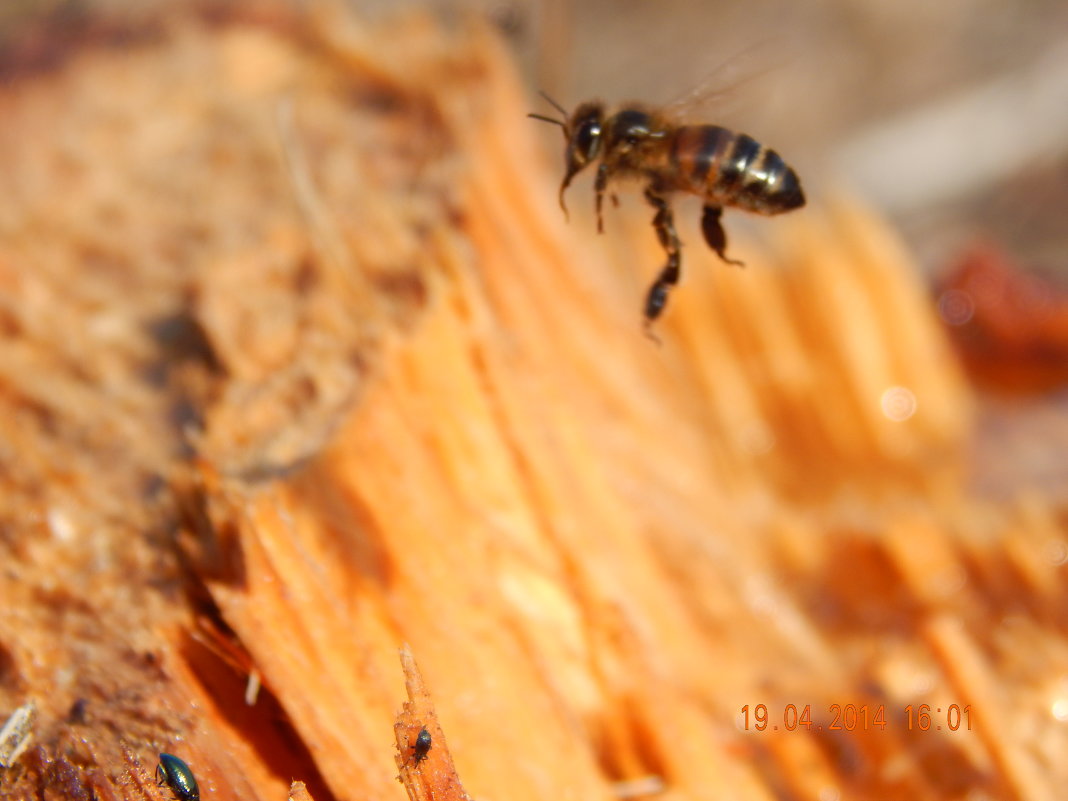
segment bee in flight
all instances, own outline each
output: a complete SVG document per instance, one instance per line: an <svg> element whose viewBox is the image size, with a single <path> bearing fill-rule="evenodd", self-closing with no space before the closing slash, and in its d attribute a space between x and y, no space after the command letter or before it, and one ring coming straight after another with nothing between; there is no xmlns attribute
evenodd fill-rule
<svg viewBox="0 0 1068 801"><path fill-rule="evenodd" d="M595 205L599 232L603 232L602 204L609 183L620 178L637 178L646 181L644 196L656 212L652 223L668 260L647 293L643 314L647 327L662 313L672 288L678 283L681 264L680 246L668 197L674 192L687 192L701 197L704 204L701 226L706 242L727 264L742 264L725 256L726 238L720 219L725 205L769 216L802 207L805 201L797 175L774 150L766 148L750 137L717 126L676 124L669 113L630 103L610 114L600 101L581 103L572 114L543 92L542 96L562 114L562 120L531 113L532 117L561 127L566 141L566 171L560 189L560 206L567 215L564 194L575 175L596 160L600 160L595 179Z"/></svg>

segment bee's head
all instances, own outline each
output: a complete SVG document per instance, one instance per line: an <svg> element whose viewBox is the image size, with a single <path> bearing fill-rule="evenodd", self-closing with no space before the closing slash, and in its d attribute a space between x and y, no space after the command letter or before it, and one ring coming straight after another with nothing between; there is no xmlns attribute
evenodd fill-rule
<svg viewBox="0 0 1068 801"><path fill-rule="evenodd" d="M561 106L542 92L542 96L564 115L565 119L559 120L535 114L528 116L561 126L567 143L565 153L566 171L560 190L560 206L567 213L564 201L564 193L574 176L590 163L597 158L601 151L604 116L604 106L596 101L581 104L569 117Z"/></svg>

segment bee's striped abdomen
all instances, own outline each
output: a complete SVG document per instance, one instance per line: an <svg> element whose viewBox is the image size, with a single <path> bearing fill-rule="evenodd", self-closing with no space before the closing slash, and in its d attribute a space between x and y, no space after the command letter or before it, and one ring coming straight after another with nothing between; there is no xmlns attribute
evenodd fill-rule
<svg viewBox="0 0 1068 801"><path fill-rule="evenodd" d="M781 213L804 205L804 197L796 174L775 151L766 148L750 137L716 126L684 126L677 129L671 151L672 166L677 168L677 188L704 196L712 205L737 207L767 215Z"/></svg>

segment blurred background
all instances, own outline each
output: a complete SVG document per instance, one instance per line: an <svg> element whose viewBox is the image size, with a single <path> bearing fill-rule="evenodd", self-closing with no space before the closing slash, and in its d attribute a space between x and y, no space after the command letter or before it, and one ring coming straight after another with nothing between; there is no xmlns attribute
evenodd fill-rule
<svg viewBox="0 0 1068 801"><path fill-rule="evenodd" d="M1059 494L1068 484L1062 453L1068 452L1068 405L1062 389L1068 375L1068 5L1057 0L946 0L942 2L859 0L712 2L705 0L541 0L437 2L367 0L349 3L363 16L382 16L429 5L444 18L481 14L500 29L512 46L530 87L532 109L547 111L534 92L541 88L569 108L582 100L667 102L705 83L715 92L705 121L739 129L779 150L799 172L809 197L840 191L852 192L886 214L903 234L930 282L934 299L966 366L985 392L977 435L977 484L990 491L1011 493L1022 486ZM68 30L72 41L84 35L86 20L121 20L100 34L119 42L176 0L7 0L0 5L0 79L10 84L19 74L59 59L64 48L61 31ZM559 147L556 130L544 131L547 149ZM1013 470L995 476L998 463L1013 463Z"/></svg>
<svg viewBox="0 0 1068 801"><path fill-rule="evenodd" d="M835 0L800 3L771 0L728 2L613 0L521 2L480 2L436 4L448 12L476 11L489 17L511 39L533 87L543 89L569 107L586 98L668 102L705 81L721 82L722 108L707 106L715 121L742 128L763 141L774 142L803 168L807 186L842 184L866 196L896 217L932 270L976 235L997 240L1038 270L1064 271L1068 227L1064 223L1068 161L1068 6L1055 0L951 0L942 3ZM364 2L351 5L378 14L419 3Z"/></svg>
<svg viewBox="0 0 1068 801"><path fill-rule="evenodd" d="M821 2L690 0L516 0L508 3L483 0L351 0L348 4L364 16L379 17L428 6L447 18L474 13L488 18L510 40L533 92L541 88L569 108L590 97L665 103L707 82L718 94L705 106L707 121L739 128L785 153L814 191L842 187L860 194L894 217L934 278L976 239L1001 245L1021 264L1054 278L1063 278L1068 254L1068 5L1057 0L947 0L941 3L828 0ZM6 0L0 7L0 55L4 81L14 80L19 69L58 57L56 31L67 25L75 38L95 11L126 20L128 35L163 8L187 5L180 0ZM311 6L313 0L291 0L294 7Z"/></svg>
<svg viewBox="0 0 1068 801"><path fill-rule="evenodd" d="M489 4L485 8L514 39L533 86L544 87L567 107L583 99L668 101L706 80L722 83L722 95L707 106L708 121L740 129L779 150L801 175L810 198L843 190L856 195L890 218L916 256L951 339L980 390L973 479L981 490L1007 496L1025 489L1068 498L1068 402L1068 188L1068 4L1051 0L953 0L938 3L861 0L723 2L608 0L578 3L560 1L535 4Z"/></svg>
<svg viewBox="0 0 1068 801"><path fill-rule="evenodd" d="M478 7L502 28L516 47L532 88L543 88L568 108L583 100L667 102L708 81L716 95L705 107L706 121L738 129L779 150L800 173L809 198L845 190L890 218L916 256L946 329L981 393L975 439L975 483L982 491L1008 497L1023 488L1068 498L1068 395L1068 172L1068 4L1054 0L950 0L943 2L857 0L724 2L613 0L549 0L538 3L487 3ZM546 131L546 141L556 147L556 131Z"/></svg>

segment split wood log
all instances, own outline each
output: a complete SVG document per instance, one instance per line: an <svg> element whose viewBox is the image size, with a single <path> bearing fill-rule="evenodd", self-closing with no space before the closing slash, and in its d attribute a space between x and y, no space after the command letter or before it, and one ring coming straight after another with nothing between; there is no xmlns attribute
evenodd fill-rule
<svg viewBox="0 0 1068 801"><path fill-rule="evenodd" d="M1051 798L1067 774L1051 760L1068 742L1051 704L1064 697L1064 519L1046 498L977 498L965 481L972 402L906 251L884 224L849 199L819 201L790 218L725 222L746 269L727 268L696 244L685 249L685 277L652 343L641 333L640 300L662 257L642 203L625 201L599 238L587 213L565 222L555 204L559 165L546 157L525 97L501 42L477 25L449 32L420 16L375 27L325 4L299 20L282 13L174 18L114 49L93 40L4 90L0 151L8 186L0 202L4 480L0 630L0 712L35 701L34 743L1 775L5 798L164 798L151 773L157 752L178 753L195 771L204 798L397 801L405 788L413 801L474 797L496 801L591 801L641 795L688 799L959 797ZM919 731L921 703L944 728ZM865 715L834 732L835 710Z"/></svg>

